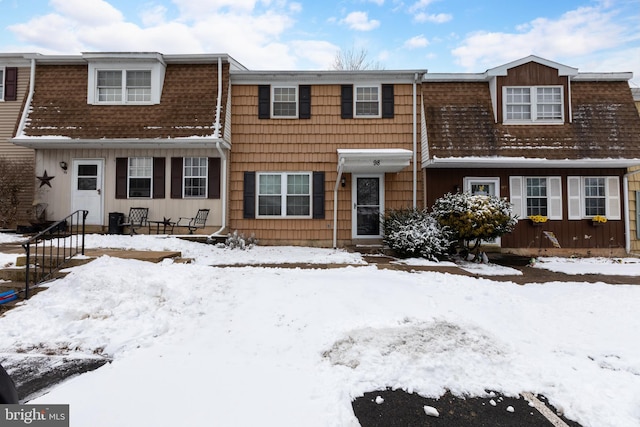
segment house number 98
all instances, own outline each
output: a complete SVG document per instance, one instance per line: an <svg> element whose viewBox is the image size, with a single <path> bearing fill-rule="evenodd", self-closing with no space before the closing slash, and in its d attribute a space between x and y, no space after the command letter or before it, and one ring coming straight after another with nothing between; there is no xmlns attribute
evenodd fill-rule
<svg viewBox="0 0 640 427"><path fill-rule="evenodd" d="M376 166L380 166L380 160L373 160L373 165Z"/></svg>

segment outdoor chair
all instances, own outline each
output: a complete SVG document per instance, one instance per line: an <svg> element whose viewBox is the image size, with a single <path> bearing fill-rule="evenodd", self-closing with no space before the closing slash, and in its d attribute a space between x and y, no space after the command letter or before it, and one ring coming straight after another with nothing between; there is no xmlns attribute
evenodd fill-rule
<svg viewBox="0 0 640 427"><path fill-rule="evenodd" d="M143 227L146 227L147 225L148 214L149 208L137 207L131 207L129 211L129 215L123 223L119 224L124 227L129 227L129 235L138 234L136 230Z"/></svg>
<svg viewBox="0 0 640 427"><path fill-rule="evenodd" d="M180 217L176 225L178 227L185 227L189 229L189 234L193 234L196 229L201 229L205 228L206 223L210 209L199 209L194 217L191 218L187 217Z"/></svg>

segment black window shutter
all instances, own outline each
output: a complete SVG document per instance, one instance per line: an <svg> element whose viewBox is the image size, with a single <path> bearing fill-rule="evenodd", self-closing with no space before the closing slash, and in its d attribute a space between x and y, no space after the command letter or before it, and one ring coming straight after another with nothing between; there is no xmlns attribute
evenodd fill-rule
<svg viewBox="0 0 640 427"><path fill-rule="evenodd" d="M325 173L320 171L321 172L313 172L313 219L325 219Z"/></svg>
<svg viewBox="0 0 640 427"><path fill-rule="evenodd" d="M298 115L299 119L310 119L311 115L311 85L299 85L299 110Z"/></svg>
<svg viewBox="0 0 640 427"><path fill-rule="evenodd" d="M161 199L165 198L165 169L166 159L163 157L153 157L153 199Z"/></svg>
<svg viewBox="0 0 640 427"><path fill-rule="evenodd" d="M391 84L382 84L382 118L394 118L394 86Z"/></svg>
<svg viewBox="0 0 640 427"><path fill-rule="evenodd" d="M243 191L244 192L243 199L243 218L248 219L255 218L255 204L256 198L255 194L256 188L256 176L255 172L249 172L247 170L244 174Z"/></svg>
<svg viewBox="0 0 640 427"><path fill-rule="evenodd" d="M182 198L182 189L183 167L183 158L179 157L171 157L171 198Z"/></svg>
<svg viewBox="0 0 640 427"><path fill-rule="evenodd" d="M116 158L116 190L115 199L127 199L127 185L128 163L128 158Z"/></svg>
<svg viewBox="0 0 640 427"><path fill-rule="evenodd" d="M7 67L5 70L6 74L5 79L5 92L4 97L5 101L17 101L17 87L18 69L15 67Z"/></svg>
<svg viewBox="0 0 640 427"><path fill-rule="evenodd" d="M271 89L269 85L258 85L258 119L270 119L270 95Z"/></svg>
<svg viewBox="0 0 640 427"><path fill-rule="evenodd" d="M353 118L353 85L341 85L341 118L346 119Z"/></svg>
<svg viewBox="0 0 640 427"><path fill-rule="evenodd" d="M208 199L220 199L221 189L221 159L217 157L208 159Z"/></svg>

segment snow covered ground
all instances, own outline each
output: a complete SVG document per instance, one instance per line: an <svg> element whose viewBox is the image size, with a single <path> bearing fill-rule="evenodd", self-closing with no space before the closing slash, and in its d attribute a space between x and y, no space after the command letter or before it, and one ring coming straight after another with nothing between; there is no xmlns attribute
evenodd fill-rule
<svg viewBox="0 0 640 427"><path fill-rule="evenodd" d="M514 396L524 391L544 394L570 418L586 426L632 427L640 425L640 315L640 286L577 282L521 285L440 273L381 270L364 262L359 255L338 250L291 247L256 247L248 251L230 250L166 237L89 235L86 246L180 251L195 262L187 265L168 261L158 264L106 256L70 270L70 274L0 318L0 354L6 355L22 351L80 355L103 354L114 361L94 371L68 380L29 403L70 403L72 426L340 426L357 426L350 401L366 392L393 386L434 398L449 390L458 395L482 395L487 388ZM615 272L629 265L630 271L621 274L640 274L636 260L566 260L542 259L536 266L585 273L592 263L599 273L613 264ZM330 269L261 268L256 263L344 263L344 268ZM11 263L15 255L0 254L0 264ZM229 269L215 265L239 264Z"/></svg>

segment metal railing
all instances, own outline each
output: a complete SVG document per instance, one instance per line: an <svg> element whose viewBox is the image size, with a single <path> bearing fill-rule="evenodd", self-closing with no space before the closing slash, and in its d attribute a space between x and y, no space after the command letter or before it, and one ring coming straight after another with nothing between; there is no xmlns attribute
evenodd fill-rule
<svg viewBox="0 0 640 427"><path fill-rule="evenodd" d="M25 291L25 299L29 298L30 287L34 287L53 278L53 275L68 263L70 259L79 254L84 256L85 244L85 221L88 214L88 210L78 210L65 218L54 223L44 230L29 239L22 244L26 254Z"/></svg>

